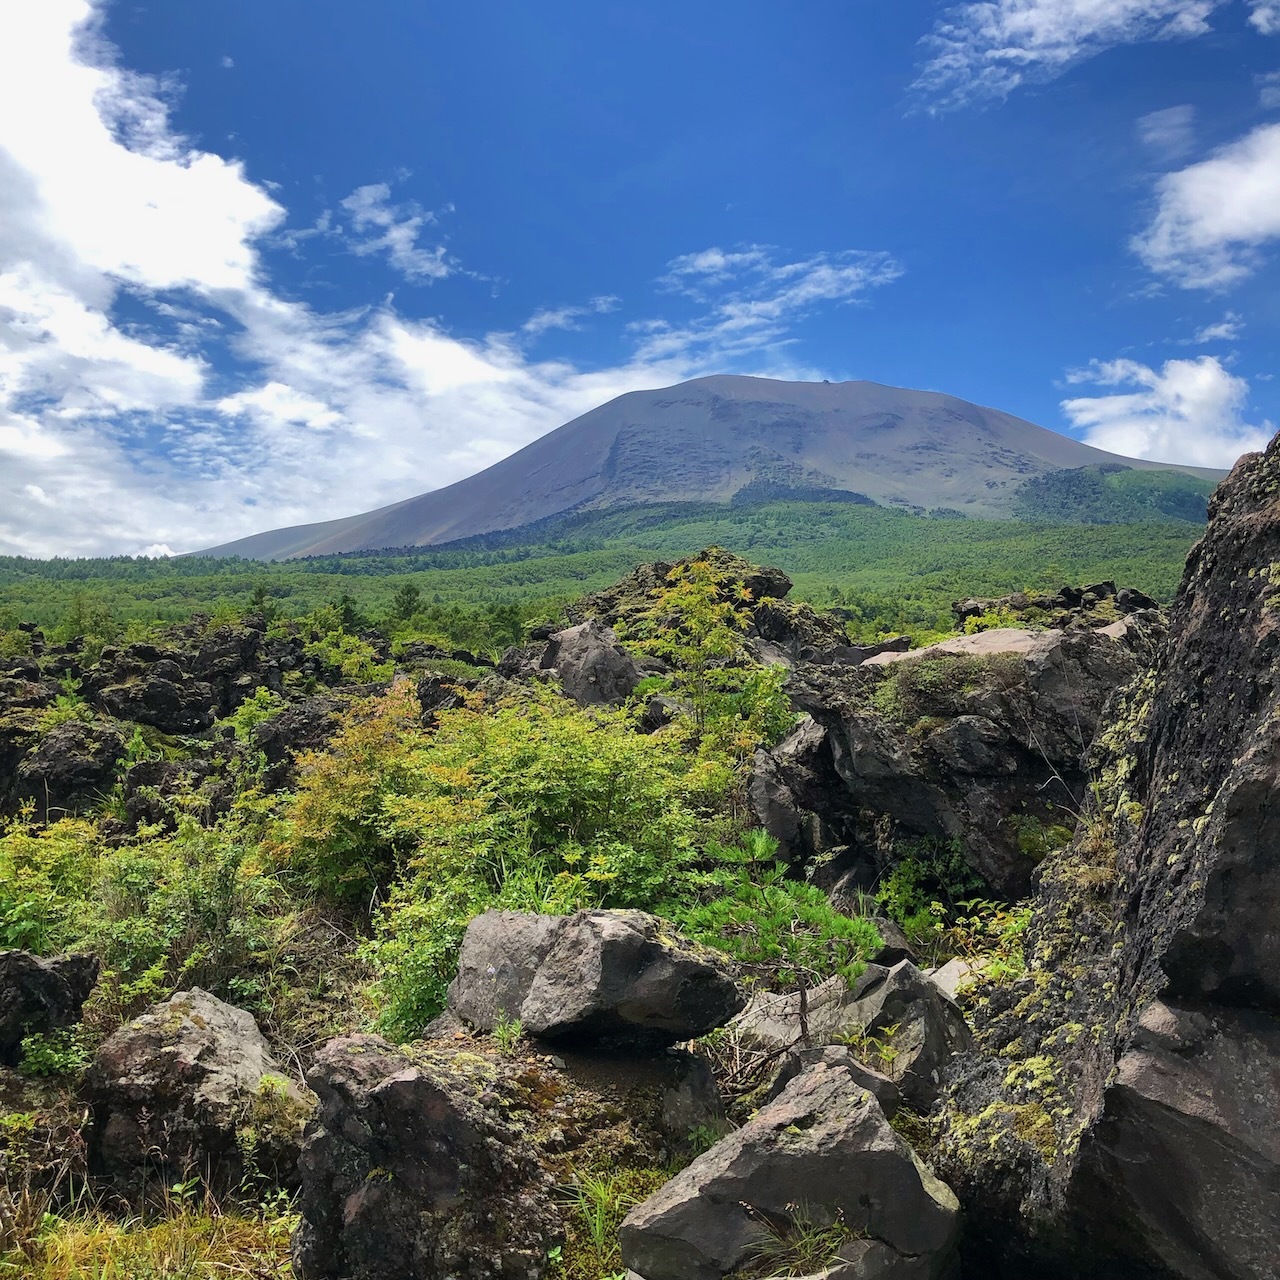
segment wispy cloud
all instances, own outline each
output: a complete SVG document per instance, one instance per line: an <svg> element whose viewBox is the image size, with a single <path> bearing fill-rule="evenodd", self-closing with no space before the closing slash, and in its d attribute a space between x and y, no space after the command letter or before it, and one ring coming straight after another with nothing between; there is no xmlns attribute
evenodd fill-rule
<svg viewBox="0 0 1280 1280"><path fill-rule="evenodd" d="M536 338L550 331L559 330L574 330L580 328L579 320L591 315L606 314L617 310L621 300L612 295L602 295L589 300L586 305L537 309L521 327L521 332L531 338Z"/></svg>
<svg viewBox="0 0 1280 1280"><path fill-rule="evenodd" d="M1185 289L1214 289L1229 286L1255 271L1265 245L1280 237L1280 124L1261 126L1203 160L1162 178L1157 187L1156 211L1147 229L1133 240L1133 248L1153 271Z"/></svg>
<svg viewBox="0 0 1280 1280"><path fill-rule="evenodd" d="M1258 88L1259 96L1259 105L1266 110L1274 109L1280 107L1280 70L1256 77L1255 82Z"/></svg>
<svg viewBox="0 0 1280 1280"><path fill-rule="evenodd" d="M823 254L794 258L757 248L754 262L693 255L670 265L666 274L700 279L700 297L668 295L665 302L691 314L676 324L654 319L634 334L631 354L602 369L531 357L525 346L534 336L613 309L611 297L534 314L522 333L463 338L389 303L333 315L289 299L275 286L262 248L280 244L288 211L237 163L197 147L172 129L163 86L126 72L101 37L92 0L41 0L40 5L0 8L0 551L22 554L163 553L226 541L270 526L324 519L376 507L461 478L615 395L714 371L795 374L783 350L788 328L822 305L849 303L901 270L884 254ZM424 282L456 269L434 237L432 215L378 183L361 188L312 228L293 234L300 253L312 238L342 235L349 244Z"/></svg>
<svg viewBox="0 0 1280 1280"><path fill-rule="evenodd" d="M452 274L454 267L443 244L426 247L419 243L425 228L437 223L437 215L412 201L392 203L390 186L384 182L360 187L340 202L349 217L350 227L348 242L352 251L359 256L386 254L388 263L411 281L438 280Z"/></svg>
<svg viewBox="0 0 1280 1280"><path fill-rule="evenodd" d="M1119 45L1200 36L1209 31L1208 17L1227 0L987 0L981 3L962 4L947 10L923 42L929 57L913 88L936 109L954 108L985 100L1003 99L1020 86L1051 79L1079 61Z"/></svg>
<svg viewBox="0 0 1280 1280"><path fill-rule="evenodd" d="M1162 160L1175 161L1189 154L1194 146L1195 107L1189 103L1155 111L1139 117L1137 124L1138 136L1142 143Z"/></svg>
<svg viewBox="0 0 1280 1280"><path fill-rule="evenodd" d="M1250 424L1246 419L1249 383L1227 371L1215 357L1203 356L1196 359L1168 361L1158 370L1128 359L1091 363L1088 368L1069 373L1068 382L1127 389L1114 394L1064 399L1062 410L1087 443L1125 456L1211 467L1230 467L1243 453L1264 448L1275 428L1270 423Z"/></svg>
<svg viewBox="0 0 1280 1280"><path fill-rule="evenodd" d="M1233 312L1227 312L1222 321L1202 327L1187 341L1187 345L1202 345L1215 342L1232 342L1240 338L1245 327L1242 318Z"/></svg>
<svg viewBox="0 0 1280 1280"><path fill-rule="evenodd" d="M819 254L787 262L773 246L751 245L728 251L715 247L672 260L658 284L669 292L681 294L706 306L705 313L684 324L660 319L639 322L631 327L642 338L640 353L644 358L666 358L711 349L730 354L784 343L788 329L820 305L855 303L877 288L893 282L903 274L903 267L888 253L854 250Z"/></svg>

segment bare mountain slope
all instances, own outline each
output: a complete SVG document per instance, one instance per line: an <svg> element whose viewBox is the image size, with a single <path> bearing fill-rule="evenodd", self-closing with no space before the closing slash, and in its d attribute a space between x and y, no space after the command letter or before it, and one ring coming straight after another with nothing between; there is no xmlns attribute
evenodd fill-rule
<svg viewBox="0 0 1280 1280"><path fill-rule="evenodd" d="M660 501L727 501L748 486L847 490L886 506L952 507L975 516L1008 516L1020 483L1053 470L1111 463L1142 469L1180 470L1215 480L1222 473L1117 457L999 411L980 407L947 395L894 388L868 382L796 383L729 375L702 378L669 388L625 394L551 432L494 466L451 485L363 515L256 534L205 553L271 559L398 546L431 545L518 526L567 511Z"/></svg>

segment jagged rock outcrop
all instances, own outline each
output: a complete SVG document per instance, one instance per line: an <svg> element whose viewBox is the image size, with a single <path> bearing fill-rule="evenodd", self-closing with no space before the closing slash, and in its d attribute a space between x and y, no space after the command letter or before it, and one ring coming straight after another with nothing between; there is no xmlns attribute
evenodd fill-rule
<svg viewBox="0 0 1280 1280"><path fill-rule="evenodd" d="M294 1240L295 1270L302 1280L535 1280L555 1273L556 1247L565 1241L565 1217L574 1212L556 1188L571 1185L576 1171L641 1155L654 1163L683 1142L694 1127L724 1123L706 1063L687 1054L669 1053L638 1057L602 1057L561 1050L558 1056L506 1057L481 1041L429 1041L395 1047L374 1036L356 1035L332 1041L321 1050L307 1079L321 1101L300 1161L302 1219Z"/></svg>
<svg viewBox="0 0 1280 1280"><path fill-rule="evenodd" d="M197 988L177 994L117 1030L102 1044L85 1078L84 1091L93 1115L89 1138L91 1166L102 1173L130 1180L152 1168L174 1177L197 1173L219 1190L234 1188L249 1170L291 1184L310 1101L282 1071L251 1015Z"/></svg>
<svg viewBox="0 0 1280 1280"><path fill-rule="evenodd" d="M461 951L458 976L449 990L450 1009L470 1025L489 1031L501 1018L518 1019L531 1036L558 1043L650 1050L696 1038L728 1022L743 1006L743 998L724 957L677 936L665 922L639 911L583 910L569 916L543 916L512 912L487 912L469 923Z"/></svg>
<svg viewBox="0 0 1280 1280"><path fill-rule="evenodd" d="M81 1009L96 984L100 968L98 958L88 955L72 955L43 958L21 950L0 950L0 1064L12 1066L19 1061L22 1039L33 1034L42 1034L74 1024L80 1017Z"/></svg>
<svg viewBox="0 0 1280 1280"><path fill-rule="evenodd" d="M117 765L127 750L121 735L109 724L71 720L41 732L16 768L15 789L18 796L31 799L41 815L51 818L84 811L99 803L114 783Z"/></svg>
<svg viewBox="0 0 1280 1280"><path fill-rule="evenodd" d="M979 989L974 1015L980 1053L963 1062L946 1100L939 1158L978 1226L966 1240L967 1262L992 1277L1089 1275L1106 1280L1241 1280L1278 1275L1275 1241L1280 1235L1280 1126L1273 1100L1280 1082L1280 579L1280 442L1243 460L1213 498L1206 535L1192 552L1154 671L1128 691L1093 755L1098 799L1069 850L1044 865L1038 910L1027 935L1031 972L1016 984Z"/></svg>
<svg viewBox="0 0 1280 1280"><path fill-rule="evenodd" d="M1005 897L1021 897L1056 828L1065 839L1089 788L1083 762L1108 698L1141 670L1149 654L1150 628L1139 622L1119 636L1100 630L1039 631L1005 630L966 636L908 654L881 654L853 670L804 664L792 675L792 699L809 716L778 748L758 754L749 790L755 814L794 860L834 850L838 853L825 872L829 887L873 886L885 864L884 823L895 842L924 841L955 846L985 883Z"/></svg>
<svg viewBox="0 0 1280 1280"><path fill-rule="evenodd" d="M643 1280L720 1280L757 1257L762 1237L782 1236L807 1226L843 1225L851 1237L862 1236L881 1244L899 1258L929 1260L928 1276L941 1276L951 1260L959 1227L958 1204L949 1189L929 1172L888 1123L874 1097L841 1066L822 1061L791 1081L777 1098L628 1214L619 1232L624 1264Z"/></svg>

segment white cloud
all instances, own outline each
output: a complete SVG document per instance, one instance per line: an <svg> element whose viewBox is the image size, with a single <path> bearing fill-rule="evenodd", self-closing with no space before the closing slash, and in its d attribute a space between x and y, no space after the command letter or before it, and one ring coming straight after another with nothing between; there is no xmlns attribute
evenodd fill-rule
<svg viewBox="0 0 1280 1280"><path fill-rule="evenodd" d="M642 337L641 354L647 358L665 358L708 349L731 353L770 347L785 342L786 330L822 304L848 304L902 276L903 268L887 253L852 250L820 254L794 261L779 261L772 246L752 245L728 252L715 248L677 258L669 263L660 285L709 306L707 313L688 323L675 324L662 320L642 321L631 328Z"/></svg>
<svg viewBox="0 0 1280 1280"><path fill-rule="evenodd" d="M556 308L540 308L521 327L521 332L531 338L537 338L547 332L555 330L575 330L580 328L578 320L593 314L605 314L617 310L621 300L611 295L604 295L590 299L585 306L567 306Z"/></svg>
<svg viewBox="0 0 1280 1280"><path fill-rule="evenodd" d="M1263 125L1202 161L1163 177L1157 187L1157 210L1149 227L1132 242L1135 250L1152 270L1185 288L1217 288L1230 285L1250 274L1257 267L1262 246L1280 236L1280 124Z"/></svg>
<svg viewBox="0 0 1280 1280"><path fill-rule="evenodd" d="M392 204L390 187L384 183L364 185L340 202L348 214L353 234L349 242L353 252L361 256L376 255L385 251L390 264L412 281L443 279L455 270L442 243L426 248L418 244L424 228L437 222L436 215L423 209L413 201Z"/></svg>
<svg viewBox="0 0 1280 1280"><path fill-rule="evenodd" d="M201 150L172 131L161 86L125 71L100 36L91 0L42 0L39 5L0 6L0 552L39 555L192 549L273 527L352 514L460 479L615 395L727 368L789 377L798 371L785 355L787 328L819 306L848 302L899 274L886 255L838 253L788 259L774 251L697 254L673 263L667 273L699 278L698 298L679 301L690 317L678 324L653 321L636 334L634 355L598 371L557 359L532 360L522 343L543 332L616 307L609 296L532 317L523 332L466 340L387 304L336 315L282 298L268 275L261 248L340 234L360 252L382 254L401 271L426 280L455 269L441 248L424 243L433 217L379 183L361 188L307 232L284 233L285 209L237 163Z"/></svg>
<svg viewBox="0 0 1280 1280"><path fill-rule="evenodd" d="M1137 120L1138 135L1143 144L1164 159L1175 160L1184 156L1192 150L1194 143L1194 125L1196 110L1190 103L1150 112Z"/></svg>
<svg viewBox="0 0 1280 1280"><path fill-rule="evenodd" d="M1259 105L1263 108L1268 110L1280 107L1280 70L1255 77L1255 81L1259 92Z"/></svg>
<svg viewBox="0 0 1280 1280"><path fill-rule="evenodd" d="M923 43L932 54L913 87L941 107L956 107L986 99L1003 99L1021 85L1051 79L1075 63L1116 46L1154 40L1196 37L1209 31L1207 19L1226 0L988 0L960 5L947 10Z"/></svg>
<svg viewBox="0 0 1280 1280"><path fill-rule="evenodd" d="M1248 21L1261 33L1265 35L1280 34L1280 0L1249 0L1252 12Z"/></svg>
<svg viewBox="0 0 1280 1280"><path fill-rule="evenodd" d="M1221 341L1236 341L1242 334L1245 326L1241 316L1228 311L1222 320L1200 328L1189 341L1189 345L1199 345Z"/></svg>
<svg viewBox="0 0 1280 1280"><path fill-rule="evenodd" d="M1068 382L1131 389L1108 395L1063 400L1062 411L1088 444L1125 456L1209 467L1231 467L1242 453L1264 448L1275 428L1269 422L1254 426L1245 420L1249 383L1227 371L1215 357L1203 356L1193 360L1168 360L1159 371L1132 360L1094 361L1087 369L1071 372Z"/></svg>

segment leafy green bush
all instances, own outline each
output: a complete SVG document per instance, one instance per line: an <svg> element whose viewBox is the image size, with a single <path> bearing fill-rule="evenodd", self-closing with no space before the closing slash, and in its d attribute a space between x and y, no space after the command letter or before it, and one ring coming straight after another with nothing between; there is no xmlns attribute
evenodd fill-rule
<svg viewBox="0 0 1280 1280"><path fill-rule="evenodd" d="M252 696L244 700L225 721L233 728L237 742L252 742L254 731L258 726L271 720L281 713L286 707L284 700L265 687L258 687Z"/></svg>
<svg viewBox="0 0 1280 1280"><path fill-rule="evenodd" d="M865 960L879 949L882 941L870 920L845 916L835 910L826 895L817 887L787 878L785 865L757 860L758 849L716 849L717 861L724 863L710 877L719 892L707 901L692 906L676 901L665 908L691 938L729 953L770 987L808 986L836 973L852 981L863 968Z"/></svg>
<svg viewBox="0 0 1280 1280"><path fill-rule="evenodd" d="M28 814L9 823L0 833L0 946L27 949L43 955L66 948L79 935L81 904L88 897L96 875L100 854L92 823L68 818L46 827L36 827Z"/></svg>
<svg viewBox="0 0 1280 1280"><path fill-rule="evenodd" d="M366 641L342 631L330 630L305 646L305 652L329 668L338 670L344 678L359 683L374 683L390 680L394 673L394 663L380 662L376 653Z"/></svg>

